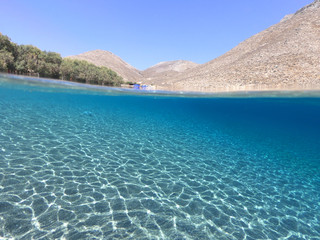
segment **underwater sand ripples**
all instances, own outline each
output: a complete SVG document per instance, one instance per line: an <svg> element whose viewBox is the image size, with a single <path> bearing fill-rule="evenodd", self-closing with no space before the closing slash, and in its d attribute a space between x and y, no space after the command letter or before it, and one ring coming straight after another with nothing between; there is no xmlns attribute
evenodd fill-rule
<svg viewBox="0 0 320 240"><path fill-rule="evenodd" d="M38 239L47 238L87 239L105 238L110 239L274 239L282 237L316 239L320 234L319 221L320 223L319 185L315 184L319 179L319 175L306 181L287 172L285 167L281 170L270 155L262 154L259 149L250 148L231 136L222 134L218 129L208 129L203 125L169 116L165 113L150 115L132 115L133 110L126 111L119 109L116 101L107 107L85 104L75 104L70 96L60 96L63 100L61 104L53 105L51 98L41 95L42 101L38 102L31 97L12 105L1 106L0 137L0 236L6 238Z"/></svg>

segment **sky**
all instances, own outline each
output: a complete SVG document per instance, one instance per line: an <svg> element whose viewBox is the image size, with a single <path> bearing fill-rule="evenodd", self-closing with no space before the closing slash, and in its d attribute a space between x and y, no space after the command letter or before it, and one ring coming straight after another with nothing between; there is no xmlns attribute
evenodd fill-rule
<svg viewBox="0 0 320 240"><path fill-rule="evenodd" d="M0 0L0 32L10 37L13 42L20 44L31 44L43 50L58 52L64 57L98 49L110 51L138 69L143 70L162 61L187 60L202 64L220 56L251 36L279 22L285 15L293 13L305 5L310 4L313 0L174 0Z"/></svg>

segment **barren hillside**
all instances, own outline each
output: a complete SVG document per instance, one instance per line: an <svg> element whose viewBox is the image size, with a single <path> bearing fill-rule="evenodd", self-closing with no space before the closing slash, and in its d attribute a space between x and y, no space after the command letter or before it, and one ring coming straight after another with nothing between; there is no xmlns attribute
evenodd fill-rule
<svg viewBox="0 0 320 240"><path fill-rule="evenodd" d="M164 78L175 78L177 74L184 72L187 70L191 69L199 65L199 64L189 61L181 60L177 60L175 61L171 61L161 62L143 71L142 74L145 78L144 81L148 83L152 83L158 85L162 82Z"/></svg>
<svg viewBox="0 0 320 240"><path fill-rule="evenodd" d="M172 78L166 78L162 83L160 88L175 90L208 91L230 90L287 89L309 89L320 88L320 0L316 0L311 4L301 9L293 15L286 16L281 22L254 36L246 40L230 51L218 58L180 74Z"/></svg>
<svg viewBox="0 0 320 240"><path fill-rule="evenodd" d="M105 66L115 71L127 81L140 82L157 85L157 89L194 91L219 91L252 90L295 89L320 89L320 0L316 0L311 4L306 6L295 13L286 16L277 24L257 34L246 40L225 54L207 63L201 65L188 61L183 60L163 62L157 64L141 72L136 69L111 52L99 50L92 51L69 57L75 59L86 60L99 66Z"/></svg>

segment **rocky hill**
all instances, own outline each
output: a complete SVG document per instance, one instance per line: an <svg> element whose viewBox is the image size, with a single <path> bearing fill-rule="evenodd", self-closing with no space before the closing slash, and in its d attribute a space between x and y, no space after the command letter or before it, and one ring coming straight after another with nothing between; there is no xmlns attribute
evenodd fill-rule
<svg viewBox="0 0 320 240"><path fill-rule="evenodd" d="M171 61L161 62L143 71L142 74L144 77L144 81L147 83L151 83L156 85L160 85L164 78L168 78L173 79L175 78L177 74L184 72L187 70L191 69L199 65L199 64L190 61L182 60L177 60L175 61Z"/></svg>
<svg viewBox="0 0 320 240"><path fill-rule="evenodd" d="M112 53L108 51L100 50L94 50L77 55L66 57L68 58L81 60L85 60L98 66L104 66L109 68L116 72L121 76L123 77L124 81L130 81L137 82L141 81L143 77L140 72L140 71L135 68L121 59L121 58Z"/></svg>
<svg viewBox="0 0 320 240"><path fill-rule="evenodd" d="M181 60L173 61L161 62L141 72L121 59L121 58L112 53L108 51L100 50L93 50L78 55L72 56L68 56L67 58L82 60L84 60L94 64L98 66L104 66L109 68L116 72L123 77L124 81L141 82L158 85L162 82L164 78L174 79L176 75L194 67L199 65L190 61Z"/></svg>
<svg viewBox="0 0 320 240"><path fill-rule="evenodd" d="M160 88L174 90L206 91L243 90L260 90L283 89L311 89L320 88L320 0L316 0L311 4L301 9L292 16L287 16L279 23L252 37L241 43L233 49L220 57L209 62L186 71L173 78L165 78L160 87Z"/></svg>

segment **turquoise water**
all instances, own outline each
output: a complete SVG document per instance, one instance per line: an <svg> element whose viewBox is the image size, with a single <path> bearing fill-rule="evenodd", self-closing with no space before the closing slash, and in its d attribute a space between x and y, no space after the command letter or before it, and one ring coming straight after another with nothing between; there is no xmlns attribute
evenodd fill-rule
<svg viewBox="0 0 320 240"><path fill-rule="evenodd" d="M320 239L320 98L308 96L308 92L303 93L301 97L289 97L287 93L261 98L245 94L241 97L171 95L140 95L133 92L124 93L110 90L84 89L77 87L27 81L0 77L0 238L35 239L65 238L70 239L281 239Z"/></svg>

